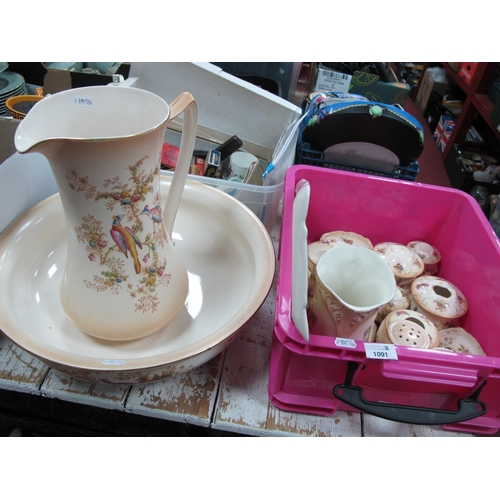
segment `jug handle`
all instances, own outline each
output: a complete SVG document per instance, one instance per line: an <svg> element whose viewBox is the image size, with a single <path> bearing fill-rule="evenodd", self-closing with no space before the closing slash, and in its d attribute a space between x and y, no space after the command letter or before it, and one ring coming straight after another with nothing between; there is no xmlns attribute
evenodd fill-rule
<svg viewBox="0 0 500 500"><path fill-rule="evenodd" d="M170 110L169 121L175 118L179 115L184 112L184 121L182 127L182 132L180 150L174 174L168 196L163 210L164 216L164 220L167 233L171 239L175 219L186 181L194 149L196 139L197 123L197 105L192 95L188 92L184 92L177 97L173 102L169 104Z"/></svg>

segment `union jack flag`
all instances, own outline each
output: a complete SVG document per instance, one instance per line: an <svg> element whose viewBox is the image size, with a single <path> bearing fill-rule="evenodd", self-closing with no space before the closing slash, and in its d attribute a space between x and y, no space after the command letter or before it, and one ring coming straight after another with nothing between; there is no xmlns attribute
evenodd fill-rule
<svg viewBox="0 0 500 500"><path fill-rule="evenodd" d="M433 137L440 151L443 153L453 131L455 123L452 117L445 115L441 115L440 119L433 135Z"/></svg>

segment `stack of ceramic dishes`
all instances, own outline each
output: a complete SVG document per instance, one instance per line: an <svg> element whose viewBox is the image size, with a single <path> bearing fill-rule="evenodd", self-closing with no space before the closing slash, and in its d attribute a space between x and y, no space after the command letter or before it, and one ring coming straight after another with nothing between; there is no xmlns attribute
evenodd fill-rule
<svg viewBox="0 0 500 500"><path fill-rule="evenodd" d="M10 97L28 94L27 93L26 84L23 76L17 73L6 71L2 71L0 74L0 116L7 115L7 112L5 103Z"/></svg>

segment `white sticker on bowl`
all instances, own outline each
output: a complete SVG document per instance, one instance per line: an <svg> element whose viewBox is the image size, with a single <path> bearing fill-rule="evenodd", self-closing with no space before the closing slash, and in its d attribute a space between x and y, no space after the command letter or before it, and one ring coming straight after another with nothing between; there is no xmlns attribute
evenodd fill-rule
<svg viewBox="0 0 500 500"><path fill-rule="evenodd" d="M123 360L119 360L107 359L103 361L103 365L121 365L125 364L125 361Z"/></svg>
<svg viewBox="0 0 500 500"><path fill-rule="evenodd" d="M93 105L92 99L87 97L78 97L78 96L74 98L74 105L76 106L80 106L89 107Z"/></svg>

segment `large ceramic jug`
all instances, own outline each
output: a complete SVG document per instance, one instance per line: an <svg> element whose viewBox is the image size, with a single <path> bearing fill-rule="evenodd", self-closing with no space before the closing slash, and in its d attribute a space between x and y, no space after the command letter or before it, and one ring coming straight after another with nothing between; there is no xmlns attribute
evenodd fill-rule
<svg viewBox="0 0 500 500"><path fill-rule="evenodd" d="M155 94L140 89L116 86L98 86L68 90L47 96L34 107L18 127L15 138L15 146L20 153L39 152L46 156L56 179L65 215L68 252L60 292L61 304L68 317L83 331L98 338L110 340L131 340L147 336L165 327L183 307L188 291L188 275L184 263L174 250L171 237L175 217L185 183L196 137L197 111L196 102L189 93L183 93L169 105ZM184 111L184 121L179 158L166 204L161 203L160 183L161 151L168 122Z"/></svg>

